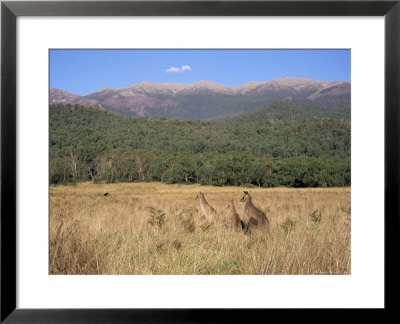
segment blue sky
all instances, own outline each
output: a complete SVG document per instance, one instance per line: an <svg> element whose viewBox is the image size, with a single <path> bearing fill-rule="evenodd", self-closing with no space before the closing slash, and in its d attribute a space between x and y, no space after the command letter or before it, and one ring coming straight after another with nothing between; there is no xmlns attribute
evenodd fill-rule
<svg viewBox="0 0 400 324"><path fill-rule="evenodd" d="M207 80L230 86L240 86L251 81L266 81L284 77L297 77L328 81L350 81L351 75L351 55L350 50L76 50L50 50L50 87L65 90L75 94L86 95L106 87L115 88L121 88L145 81L189 84L198 81Z"/></svg>

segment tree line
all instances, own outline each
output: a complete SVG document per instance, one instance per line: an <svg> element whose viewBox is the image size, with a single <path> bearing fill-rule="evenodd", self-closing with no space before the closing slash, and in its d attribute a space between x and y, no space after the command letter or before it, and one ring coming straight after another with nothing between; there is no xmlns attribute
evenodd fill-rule
<svg viewBox="0 0 400 324"><path fill-rule="evenodd" d="M313 118L305 120L259 120L243 122L231 121L208 121L153 119L138 117L130 117L78 105L50 105L50 132L49 136L50 156L50 183L55 184L82 181L107 182L144 181L160 181L166 183L195 183L215 185L240 185L270 187L284 186L295 187L325 187L350 185L350 121L336 118Z"/></svg>

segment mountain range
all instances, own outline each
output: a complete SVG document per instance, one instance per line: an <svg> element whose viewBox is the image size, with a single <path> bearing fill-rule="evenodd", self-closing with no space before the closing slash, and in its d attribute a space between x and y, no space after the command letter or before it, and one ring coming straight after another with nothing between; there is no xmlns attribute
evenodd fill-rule
<svg viewBox="0 0 400 324"><path fill-rule="evenodd" d="M233 117L243 113L249 112L277 101L289 102L304 106L317 106L324 110L337 111L350 110L351 100L351 83L340 81L335 82L314 80L302 78L281 78L276 80L261 82L250 82L240 87L231 87L208 81L200 81L188 85L177 83L154 83L146 81L129 87L118 89L105 88L97 92L84 96L73 94L63 90L51 88L49 94L50 104L77 104L94 107L130 116L161 117L180 119L198 119L203 120Z"/></svg>

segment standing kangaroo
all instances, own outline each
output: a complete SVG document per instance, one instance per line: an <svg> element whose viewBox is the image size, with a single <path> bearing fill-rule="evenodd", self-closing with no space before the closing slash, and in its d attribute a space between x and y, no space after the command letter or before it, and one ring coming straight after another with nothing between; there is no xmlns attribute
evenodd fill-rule
<svg viewBox="0 0 400 324"><path fill-rule="evenodd" d="M213 207L208 204L202 192L201 192L196 196L195 200L199 200L201 213L207 220L207 221L212 222L216 220L217 215L216 211Z"/></svg>
<svg viewBox="0 0 400 324"><path fill-rule="evenodd" d="M265 214L252 203L252 199L248 191L244 191L244 195L241 200L241 202L245 202L245 204L244 211L248 219L249 223L251 227L256 226L264 227L268 227L269 223L268 219Z"/></svg>
<svg viewBox="0 0 400 324"><path fill-rule="evenodd" d="M233 201L234 200L231 200L227 207L227 209L230 209L229 224L231 228L235 231L239 232L242 228L241 224L241 220L237 212L236 211Z"/></svg>
<svg viewBox="0 0 400 324"><path fill-rule="evenodd" d="M226 209L230 209L230 213L229 222L232 229L237 232L243 231L246 234L250 234L250 231L249 224L245 222L241 219L236 211L233 201L234 200L231 200Z"/></svg>

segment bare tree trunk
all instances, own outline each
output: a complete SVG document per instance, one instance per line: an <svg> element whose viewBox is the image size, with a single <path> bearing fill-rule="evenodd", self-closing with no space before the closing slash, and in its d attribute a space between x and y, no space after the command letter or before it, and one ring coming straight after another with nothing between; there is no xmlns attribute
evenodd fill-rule
<svg viewBox="0 0 400 324"><path fill-rule="evenodd" d="M73 150L70 150L71 162L71 166L73 173L73 177L76 178L77 176L77 164L76 159L72 151Z"/></svg>

